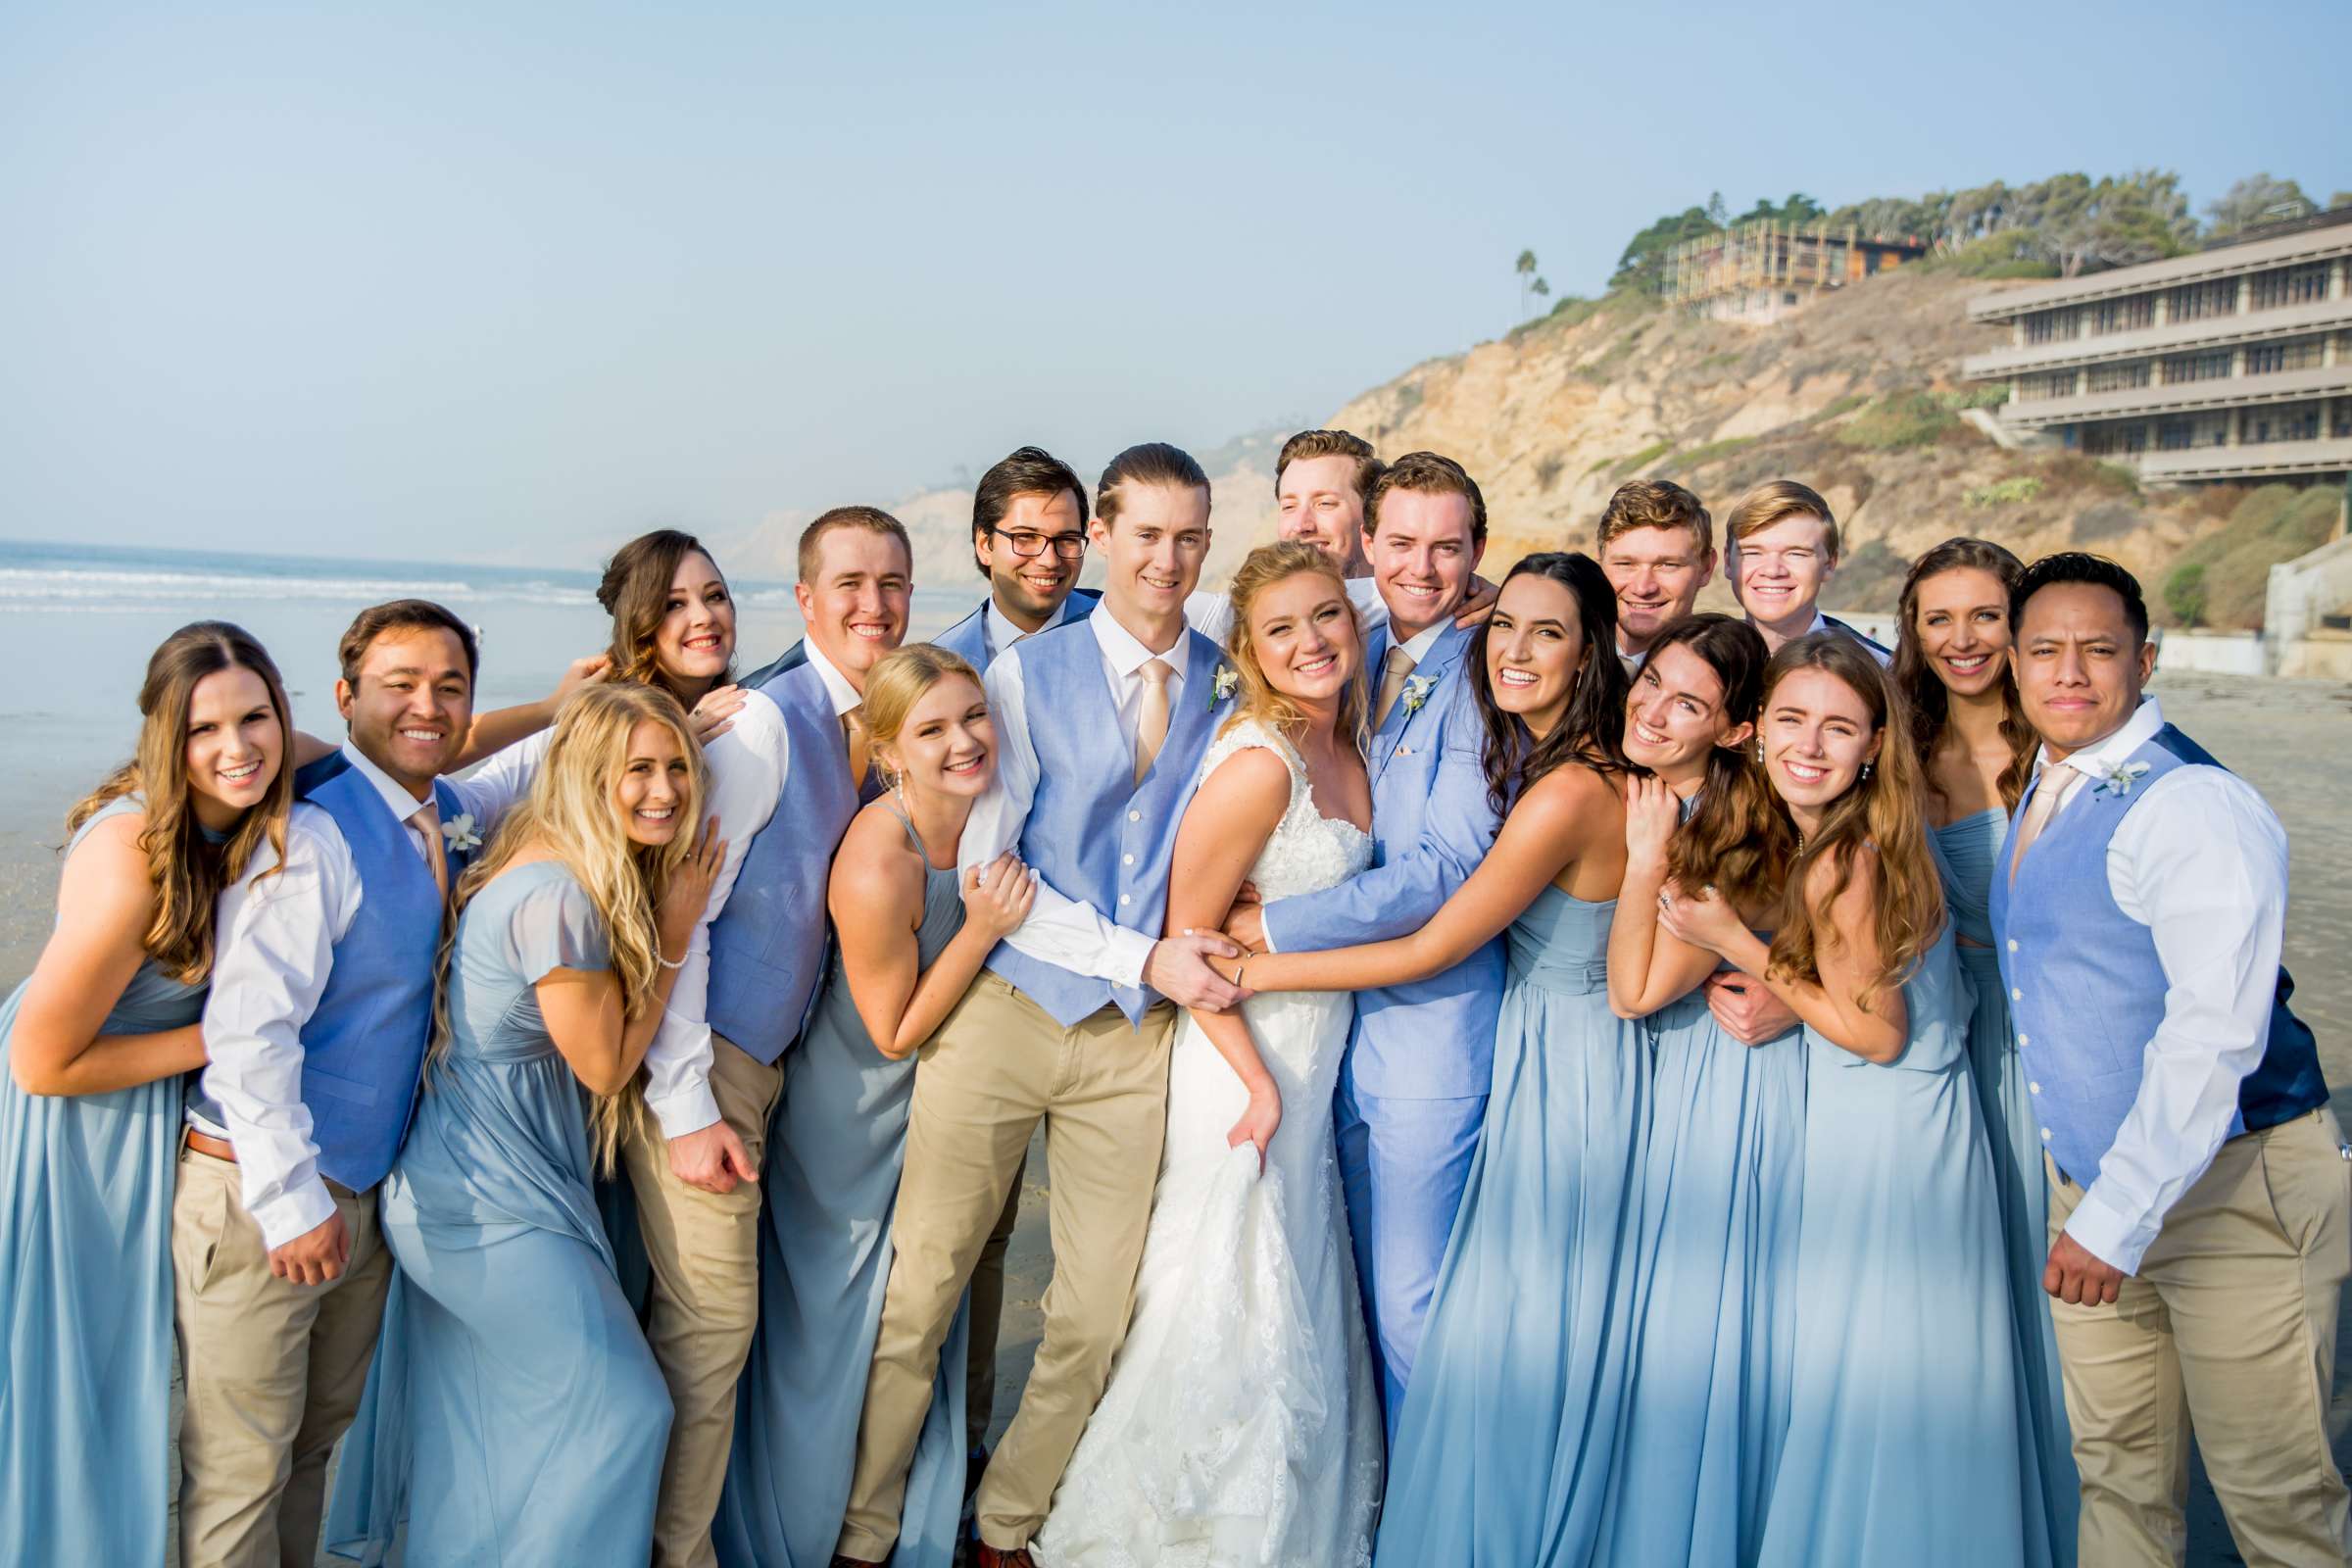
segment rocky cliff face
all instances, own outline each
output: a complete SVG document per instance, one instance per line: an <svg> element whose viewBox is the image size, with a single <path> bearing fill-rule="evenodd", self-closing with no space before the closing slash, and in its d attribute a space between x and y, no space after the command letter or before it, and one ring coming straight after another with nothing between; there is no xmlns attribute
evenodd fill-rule
<svg viewBox="0 0 2352 1568"><path fill-rule="evenodd" d="M1574 305L1465 353L1425 363L1358 397L1321 422L1367 436L1387 458L1425 448L1457 458L1482 483L1493 529L1485 574L1497 579L1520 555L1543 549L1592 549L1594 524L1610 493L1628 477L1670 477L1696 490L1720 521L1744 488L1781 475L1811 483L1832 503L1845 536L1845 559L1824 598L1833 609L1891 610L1908 561L1955 533L1993 538L2025 557L2075 547L2114 556L2141 573L2160 615L2164 574L2188 548L2223 528L2245 493L2232 488L2143 492L2130 470L2058 451L2005 451L1972 421L1985 391L1956 381L1959 358L1995 345L2000 331L1968 322L1966 300L1999 284L1910 270L1845 288L1775 327L1755 329L1619 301ZM1273 537L1272 468L1284 431L1265 431L1200 453L1213 479L1215 541L1204 581L1221 582L1250 546ZM956 488L919 491L893 507L914 534L921 585L957 588L968 578L969 491ZM729 549L751 574L788 576L803 514L772 516ZM1720 581L1702 602L1730 606ZM2277 560L2310 546L2280 544Z"/></svg>

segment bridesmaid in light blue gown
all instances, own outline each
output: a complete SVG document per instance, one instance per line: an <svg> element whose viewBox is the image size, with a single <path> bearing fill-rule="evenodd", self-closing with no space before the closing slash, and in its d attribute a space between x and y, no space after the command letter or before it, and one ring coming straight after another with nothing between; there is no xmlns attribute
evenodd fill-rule
<svg viewBox="0 0 2352 1568"><path fill-rule="evenodd" d="M426 1066L426 1091L381 1200L382 1230L399 1265L364 1407L346 1445L327 1531L331 1550L363 1562L383 1562L405 1515L405 1564L641 1565L650 1557L655 1500L671 1414L667 1389L621 1294L591 1182L599 1154L609 1162L624 1093L637 1073L724 848L713 832L693 833L703 777L683 710L657 687L619 684L584 688L566 704L530 791L461 883L445 994L446 1029Z"/></svg>
<svg viewBox="0 0 2352 1568"><path fill-rule="evenodd" d="M1789 1414L1805 1120L1806 1052L1797 1030L1751 1048L1728 1032L1708 1007L1704 986L1719 958L1658 932L1659 897L1669 880L1716 886L1753 918L1777 905L1795 840L1750 753L1767 657L1761 635L1740 619L1702 612L1662 629L1636 675L1624 741L1628 759L1653 772L1628 793L1628 867L1609 947L1611 1004L1621 1016L1646 1018L1655 1046L1655 1082L1638 1253L1641 1306L1632 1407L1617 1460L1598 1561L1731 1568L1753 1561Z"/></svg>
<svg viewBox="0 0 2352 1568"><path fill-rule="evenodd" d="M1592 1562L1628 1402L1637 1315L1635 1265L1652 1091L1648 1030L1612 1012L1604 983L1611 919L1626 861L1623 796L1626 678L1615 655L1614 596L1597 565L1582 554L1544 553L1523 559L1504 580L1494 612L1466 657L1490 736L1485 760L1492 792L1508 813L1485 861L1421 932L1390 942L1323 953L1275 953L1248 958L1243 981L1251 990L1352 990L1395 985L1445 969L1501 932L1508 959L1486 1124L1439 1275L1419 1358L1401 1413L1376 1549L1376 1562L1510 1568Z"/></svg>
<svg viewBox="0 0 2352 1568"><path fill-rule="evenodd" d="M56 925L33 972L0 1011L0 1563L161 1564L167 1553L173 1319L171 1226L181 1121L181 1077L205 1062L199 1022L214 950L213 910L219 891L280 849L291 801L287 709L275 666L245 632L223 622L197 622L174 633L152 655L138 700L144 719L136 755L71 812Z"/></svg>
<svg viewBox="0 0 2352 1568"><path fill-rule="evenodd" d="M1762 727L1767 775L1799 835L1800 850L1770 950L1719 897L1674 884L1660 923L1766 982L1803 1018L1809 1072L1790 1427L1767 1507L1758 1561L1772 1568L1869 1563L2047 1566L2051 1534L2038 1497L2026 1495L2026 1438L1997 1194L1966 1052L1970 1002L1920 810L1919 768L1904 736L1886 733L1901 703L1872 655L1841 633L1824 632L1786 644L1767 669Z"/></svg>
<svg viewBox="0 0 2352 1568"><path fill-rule="evenodd" d="M1910 701L1914 749L1921 763L1957 941L1957 957L1976 994L1967 1039L1971 1070L1987 1129L2000 1202L2030 1446L2029 1496L2037 1490L2052 1528L2052 1558L2063 1568L2074 1563L2080 1496L2048 1297L2041 1287L2048 1250L2046 1181L2038 1133L1995 951L1987 905L2009 817L2031 774L2037 742L2021 710L2010 661L2009 592L2024 568L2014 554L1988 541L1956 537L1926 553L1915 563L1902 591L1894 677Z"/></svg>
<svg viewBox="0 0 2352 1568"><path fill-rule="evenodd" d="M925 644L890 653L868 672L862 698L873 760L893 788L855 816L832 864L827 903L837 936L824 989L799 1043L784 1057L785 1088L766 1165L759 1324L741 1389L736 1433L712 1543L726 1568L825 1568L832 1560L852 1484L864 1391L893 1255L891 1226L920 1049L964 994L997 942L1021 922L1034 899L1034 879L1008 855L980 883L959 889L956 849L973 803L993 778L997 743L978 674L957 655ZM939 1359L939 1378L908 1477L896 1568L952 1568L964 1487L965 1315L959 1311Z"/></svg>

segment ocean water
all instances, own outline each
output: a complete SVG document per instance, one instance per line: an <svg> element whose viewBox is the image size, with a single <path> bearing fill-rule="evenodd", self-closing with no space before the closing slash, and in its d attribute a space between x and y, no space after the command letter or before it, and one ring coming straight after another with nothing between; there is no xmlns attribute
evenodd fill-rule
<svg viewBox="0 0 2352 1568"><path fill-rule="evenodd" d="M336 642L357 611L392 598L422 597L442 603L476 626L482 644L477 705L495 708L545 694L573 659L603 650L610 621L594 601L594 569L495 566L0 541L0 665L17 676L0 682L0 720L17 762L18 788L0 813L0 829L51 834L72 801L127 755L136 737L136 693L151 650L177 627L199 618L227 618L256 636L279 663L299 725L322 736L339 732L333 701ZM803 625L788 583L737 578L739 668L756 668L799 639ZM981 584L916 593L909 635L929 636L969 611Z"/></svg>

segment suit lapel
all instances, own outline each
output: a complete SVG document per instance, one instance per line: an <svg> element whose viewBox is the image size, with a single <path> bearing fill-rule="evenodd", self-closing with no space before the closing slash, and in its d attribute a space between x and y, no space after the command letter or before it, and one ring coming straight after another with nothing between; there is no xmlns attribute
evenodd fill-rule
<svg viewBox="0 0 2352 1568"><path fill-rule="evenodd" d="M1398 754L1417 749L1425 750L1438 744L1438 732L1430 726L1444 723L1439 706L1425 701L1408 711L1408 701L1402 696L1374 739L1372 774L1376 781ZM1426 681L1432 694L1461 662L1470 634L1461 628L1448 625L1431 648L1427 660L1415 666L1414 678ZM1385 662L1389 639L1385 625L1376 635L1377 650L1368 649L1368 656ZM1377 702L1378 683L1376 678L1372 692Z"/></svg>

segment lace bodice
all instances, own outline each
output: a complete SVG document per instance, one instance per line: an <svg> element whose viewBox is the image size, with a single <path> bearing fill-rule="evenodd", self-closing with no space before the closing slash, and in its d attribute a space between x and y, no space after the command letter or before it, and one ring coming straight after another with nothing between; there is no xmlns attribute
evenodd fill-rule
<svg viewBox="0 0 2352 1568"><path fill-rule="evenodd" d="M1243 719L1217 738L1202 757L1199 778L1204 781L1225 760L1250 747L1264 747L1282 758L1292 779L1289 805L1250 873L1250 879L1267 902L1329 889L1370 865L1374 844L1371 836L1346 820L1323 816L1314 805L1304 762L1293 745L1274 728L1254 719Z"/></svg>

